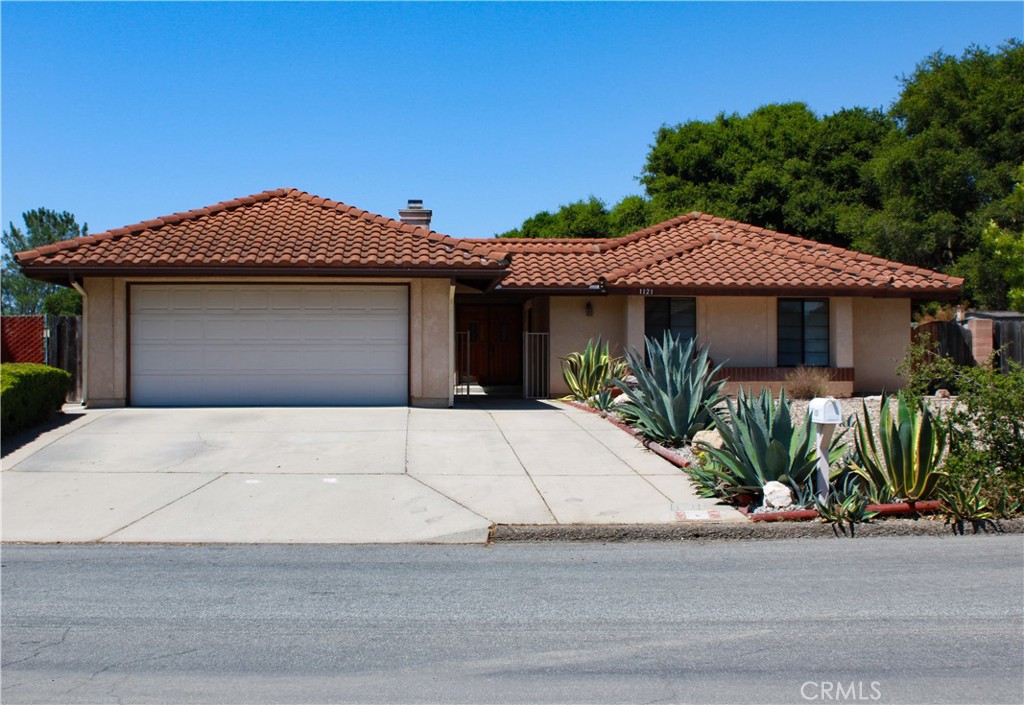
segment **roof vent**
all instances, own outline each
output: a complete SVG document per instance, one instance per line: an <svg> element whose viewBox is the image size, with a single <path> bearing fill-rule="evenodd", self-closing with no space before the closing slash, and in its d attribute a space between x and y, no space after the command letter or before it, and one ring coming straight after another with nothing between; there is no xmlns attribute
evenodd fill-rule
<svg viewBox="0 0 1024 705"><path fill-rule="evenodd" d="M423 208L423 201L420 199L409 199L407 208L399 210L399 217L401 222L429 230L433 211Z"/></svg>

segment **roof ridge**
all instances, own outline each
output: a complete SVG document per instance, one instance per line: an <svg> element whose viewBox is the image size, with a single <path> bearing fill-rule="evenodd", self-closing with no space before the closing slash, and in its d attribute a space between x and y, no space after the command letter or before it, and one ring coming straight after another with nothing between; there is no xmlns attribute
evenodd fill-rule
<svg viewBox="0 0 1024 705"><path fill-rule="evenodd" d="M124 236L221 212L237 207L270 200L274 198L288 195L297 189L279 188L220 202L196 209L182 211L136 223L106 230L89 236L62 241L14 254L19 262L40 256L77 248L81 245L104 241Z"/></svg>
<svg viewBox="0 0 1024 705"><path fill-rule="evenodd" d="M501 261L507 260L507 254L500 250L493 250L469 243L459 243L459 239L377 214L334 200L314 195L299 189L284 187L219 202L208 206L175 213L104 231L96 234L55 243L15 254L18 262L26 262L41 256L74 249L84 245L127 236L220 213L240 207L284 197L292 198L403 232L424 237L429 240L458 250Z"/></svg>
<svg viewBox="0 0 1024 705"><path fill-rule="evenodd" d="M668 247L659 254L646 257L634 263L624 265L610 272L602 277L603 283L608 283L650 267L656 264L699 248L705 246L716 239L713 234L704 234L695 237L674 247Z"/></svg>

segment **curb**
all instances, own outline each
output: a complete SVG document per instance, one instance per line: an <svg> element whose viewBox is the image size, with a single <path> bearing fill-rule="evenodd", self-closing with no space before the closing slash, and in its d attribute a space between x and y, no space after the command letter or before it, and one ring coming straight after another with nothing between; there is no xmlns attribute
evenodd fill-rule
<svg viewBox="0 0 1024 705"><path fill-rule="evenodd" d="M496 524L491 531L490 543L581 541L606 542L759 540L779 540L803 538L836 538L830 525L815 521L795 523L738 523L687 522L656 524L620 524L598 525L591 524L529 525ZM910 536L946 536L954 538L951 528L942 521L923 519L889 519L856 526L856 538ZM978 535L1024 534L1024 518L999 521L998 529L979 530Z"/></svg>

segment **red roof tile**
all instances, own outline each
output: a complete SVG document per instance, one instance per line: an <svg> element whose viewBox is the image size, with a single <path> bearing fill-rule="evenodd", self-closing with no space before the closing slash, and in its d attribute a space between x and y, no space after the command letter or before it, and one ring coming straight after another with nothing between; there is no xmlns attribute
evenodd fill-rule
<svg viewBox="0 0 1024 705"><path fill-rule="evenodd" d="M963 279L764 229L699 213L690 213L621 238L574 240L508 239L503 246L511 255L510 273L499 285L501 289L583 289L598 284L608 291L627 292L653 288L657 293L684 292L694 293L847 292L852 294L945 297L958 295ZM484 245L489 240L477 239L469 242Z"/></svg>
<svg viewBox="0 0 1024 705"><path fill-rule="evenodd" d="M359 270L423 270L492 271L500 276L505 264L500 242L478 244L466 242L293 189L278 189L59 243L15 255L26 272L38 276L57 272L148 271L172 268L199 274L205 269L225 270L253 268L263 270L286 268L336 271Z"/></svg>

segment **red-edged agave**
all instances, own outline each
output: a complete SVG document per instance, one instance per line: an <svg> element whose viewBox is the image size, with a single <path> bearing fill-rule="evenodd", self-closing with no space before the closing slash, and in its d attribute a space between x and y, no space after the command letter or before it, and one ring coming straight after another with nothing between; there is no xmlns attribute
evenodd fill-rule
<svg viewBox="0 0 1024 705"><path fill-rule="evenodd" d="M883 399L879 413L878 442L875 441L870 414L864 402L864 419L857 418L855 439L856 445L855 460L852 464L853 472L864 481L875 487L884 487L894 496L912 505L916 502L934 498L938 489L948 476L938 469L947 443L947 433L924 402L910 402L901 394L895 399L889 398Z"/></svg>

